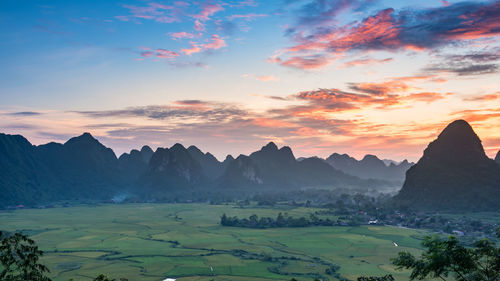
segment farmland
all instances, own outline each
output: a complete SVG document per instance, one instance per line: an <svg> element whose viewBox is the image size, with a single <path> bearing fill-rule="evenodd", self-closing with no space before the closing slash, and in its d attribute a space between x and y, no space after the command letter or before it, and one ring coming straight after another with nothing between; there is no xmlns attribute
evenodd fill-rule
<svg viewBox="0 0 500 281"><path fill-rule="evenodd" d="M107 204L98 206L78 206L65 208L33 209L0 212L0 229L10 231L22 231L32 237L46 253L42 261L51 269L50 277L58 281L73 279L77 281L90 280L102 272L113 278L125 277L131 280L155 281L170 278L185 280L290 280L293 276L299 280L312 280L319 278L326 280L336 280L339 276L353 280L360 275L379 275L392 274L399 280L406 280L407 272L395 271L388 260L402 250L417 252L424 232L394 227L379 226L333 227L322 226L294 228L253 229L221 226L219 222L222 214L241 217L252 215L275 217L280 212L296 217L307 216L317 209L312 208L283 206L275 207L259 207L254 205L243 208L233 205L181 204ZM332 267L337 275L324 273Z"/></svg>

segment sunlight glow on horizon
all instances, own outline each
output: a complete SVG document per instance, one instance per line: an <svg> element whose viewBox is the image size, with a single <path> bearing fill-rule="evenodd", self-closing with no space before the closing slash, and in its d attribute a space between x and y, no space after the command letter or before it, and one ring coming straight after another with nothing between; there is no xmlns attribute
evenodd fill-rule
<svg viewBox="0 0 500 281"><path fill-rule="evenodd" d="M449 122L460 118L468 121L481 139L488 155L493 158L500 147L500 1L451 2L446 6L440 1L331 1L305 0L276 2L224 0L203 1L148 1L131 0L123 2L105 1L56 1L48 6L43 0L24 5L12 2L0 4L0 25L5 31L0 36L0 116L0 132L25 135L34 145L54 141L63 142L84 132L90 132L118 155L143 146L168 147L174 144L195 145L223 160L226 155L248 154L271 141L292 147L295 156L327 156L334 152L346 153L359 159L366 154L374 154L382 158L418 160L423 150Z"/></svg>

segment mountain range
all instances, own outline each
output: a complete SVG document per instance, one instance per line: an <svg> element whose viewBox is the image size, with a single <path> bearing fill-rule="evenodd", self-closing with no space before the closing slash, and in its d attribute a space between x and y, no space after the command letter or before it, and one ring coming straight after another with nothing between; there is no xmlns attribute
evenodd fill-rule
<svg viewBox="0 0 500 281"><path fill-rule="evenodd" d="M324 160L333 167L348 174L356 176L365 179L370 179L390 180L402 183L404 180L406 171L414 164L405 160L399 163L391 160L382 160L374 155L365 155L362 160L358 160L346 154L334 153Z"/></svg>
<svg viewBox="0 0 500 281"><path fill-rule="evenodd" d="M434 141L429 144L419 161L407 171L405 181L401 190L398 195L394 197L394 202L400 205L422 210L470 210L475 211L496 210L500 209L500 173L499 156L496 157L496 162L488 157L485 153L481 141L468 123L463 120L456 120L447 126Z"/></svg>
<svg viewBox="0 0 500 281"><path fill-rule="evenodd" d="M393 183L384 180L362 179L336 169L323 160L316 157L297 160L289 147L279 148L272 142L250 155L240 155L235 159L229 155L221 162L208 152L204 153L195 146L185 147L178 143L169 148L158 148L155 152L148 146L122 154L118 159L113 150L104 146L88 132L73 138L62 144L53 142L35 147L23 136L0 134L0 168L1 172L0 183L0 206L25 205L38 205L63 200L108 200L119 194L130 194L153 200L160 198L166 199L177 196L187 196L229 190L236 190L241 193L248 193L269 190L287 190L311 187L373 188L393 186Z"/></svg>
<svg viewBox="0 0 500 281"><path fill-rule="evenodd" d="M494 160L487 157L480 139L465 120L457 120L448 125L433 142L428 145L419 161L415 164L405 161L398 163L391 160L381 160L373 155L367 155L359 161L348 155L335 153L324 159L313 157L296 159L289 146L279 148L272 141L250 155L239 155L236 159L229 155L221 163L212 154L203 152L195 146L185 147L178 143L169 148L159 148L154 151L148 146L125 153L117 158L113 150L103 145L88 132L73 138L62 144L54 142L38 146L32 145L24 136L0 134L0 207L22 205L35 206L63 201L102 201L127 197L140 201L179 201L198 200L205 201L209 198L236 198L268 192L284 192L309 188L341 188L355 190L398 188L397 182L403 180L402 174L406 173L401 190L391 201L394 206L422 210L470 210L475 211L498 210L500 204L500 151Z"/></svg>

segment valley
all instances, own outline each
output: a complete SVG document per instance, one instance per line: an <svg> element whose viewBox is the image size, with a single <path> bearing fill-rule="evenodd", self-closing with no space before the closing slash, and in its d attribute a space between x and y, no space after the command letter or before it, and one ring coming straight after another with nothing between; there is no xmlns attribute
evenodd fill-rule
<svg viewBox="0 0 500 281"><path fill-rule="evenodd" d="M352 280L361 275L379 275L392 274L399 280L407 280L408 272L395 271L389 260L403 250L418 253L422 237L428 232L388 226L347 226L259 229L224 227L218 224L223 213L233 216L246 217L253 215L274 217L281 212L293 216L306 216L321 209L316 208L285 206L264 207L253 204L244 208L234 204L220 205L198 204L106 204L97 206L58 207L47 209L29 209L0 212L3 229L9 231L21 231L36 240L45 254L43 261L51 271L50 276L53 280L65 281L71 278L76 281L84 281L103 273L114 278L125 277L131 280L153 281L174 278L178 280L289 280L294 277L300 280L336 280L340 277ZM331 267L337 272L324 273Z"/></svg>

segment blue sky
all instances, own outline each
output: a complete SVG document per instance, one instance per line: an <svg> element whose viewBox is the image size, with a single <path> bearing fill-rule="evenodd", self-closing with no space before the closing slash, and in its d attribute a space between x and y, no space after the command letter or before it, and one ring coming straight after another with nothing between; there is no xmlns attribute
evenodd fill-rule
<svg viewBox="0 0 500 281"><path fill-rule="evenodd" d="M3 116L0 126L2 132L22 134L35 144L57 141L88 131L119 153L147 144L157 147L176 143L193 144L222 158L227 154L249 153L269 141L291 146L298 156L327 155L334 152L348 153L358 157L371 153L387 158L416 160L426 145L447 122L462 117L473 124L490 156L500 149L500 104L498 75L500 20L500 1L361 1L325 0L227 1L126 1L1 1L0 6L0 112Z"/></svg>

